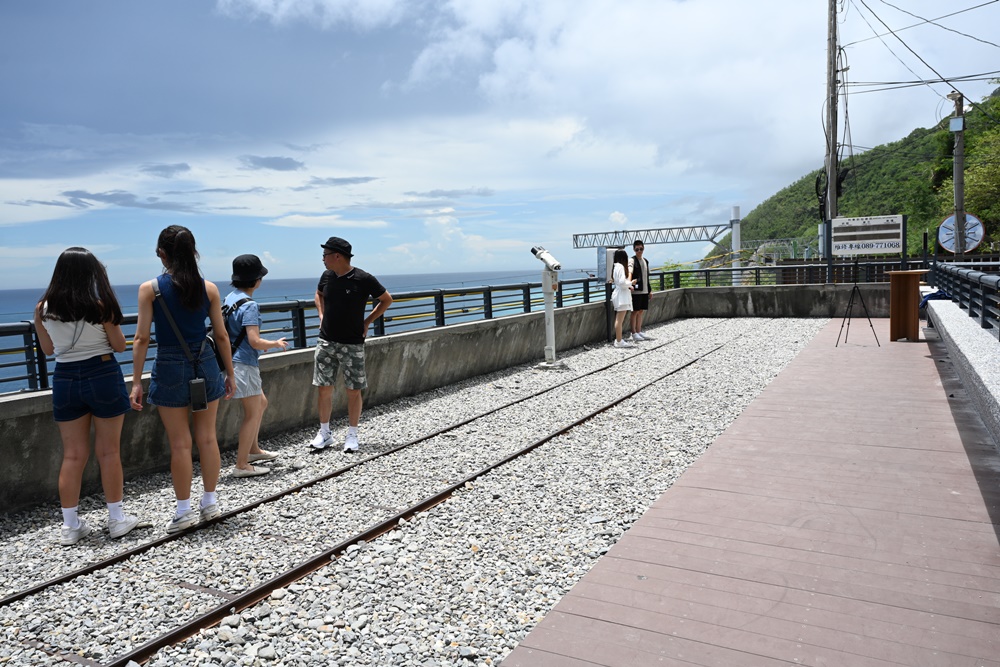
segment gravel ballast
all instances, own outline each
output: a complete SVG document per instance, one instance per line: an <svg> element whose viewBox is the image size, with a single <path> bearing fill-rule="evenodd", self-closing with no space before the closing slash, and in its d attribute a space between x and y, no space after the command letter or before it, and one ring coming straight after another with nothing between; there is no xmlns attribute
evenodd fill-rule
<svg viewBox="0 0 1000 667"><path fill-rule="evenodd" d="M599 345L560 354L571 369L545 372L526 365L365 411L361 427L362 455L382 451L629 355L661 345L654 352L391 455L362 465L348 473L89 575L0 609L0 664L40 664L38 648L70 650L97 662L110 659L223 602L211 592L240 593L568 423L715 348L722 348L525 456L468 485L455 496L369 544L353 547L330 565L193 638L155 655L151 665L435 665L440 664L495 665L767 384L826 322L825 320L678 320L649 330L654 339L631 351ZM156 526L114 543L103 533L68 549L57 546L58 508L41 508L0 519L4 535L0 590L10 593L160 535L174 505L168 475L156 475L127 484L126 510L154 521ZM226 457L219 496L227 510L358 460L336 451L313 455L306 444L315 431L312 427L270 439L261 446L282 453L271 475L248 481L227 477L233 461ZM89 522L102 530L107 519L101 497L80 503Z"/></svg>

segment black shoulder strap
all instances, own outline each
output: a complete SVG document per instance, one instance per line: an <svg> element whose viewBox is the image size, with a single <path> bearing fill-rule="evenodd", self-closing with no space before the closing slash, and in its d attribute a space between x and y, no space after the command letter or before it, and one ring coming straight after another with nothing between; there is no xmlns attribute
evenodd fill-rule
<svg viewBox="0 0 1000 667"><path fill-rule="evenodd" d="M227 331L228 329L228 315L235 312L245 303L252 300L248 297L244 297L236 302L232 306L224 307L223 310L223 315L227 320ZM231 350L234 354L246 337L246 326L244 325L236 338L231 344Z"/></svg>
<svg viewBox="0 0 1000 667"><path fill-rule="evenodd" d="M228 317L228 315L237 311L242 305L251 300L249 297L244 297L236 302L230 306L222 306L222 312L224 317Z"/></svg>
<svg viewBox="0 0 1000 667"><path fill-rule="evenodd" d="M161 309L164 313L180 345L191 363L196 365L197 361L192 354L171 313L165 302L162 299L162 295L158 285L158 279L152 280L152 287L154 294L154 303L159 303ZM203 340L199 353L199 358L206 344L207 340Z"/></svg>

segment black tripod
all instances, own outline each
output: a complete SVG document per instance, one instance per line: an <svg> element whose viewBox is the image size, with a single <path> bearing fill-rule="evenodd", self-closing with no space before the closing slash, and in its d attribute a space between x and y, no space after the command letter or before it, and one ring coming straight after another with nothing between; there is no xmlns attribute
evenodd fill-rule
<svg viewBox="0 0 1000 667"><path fill-rule="evenodd" d="M847 326L847 332L844 336L844 341L846 345L849 335L850 321L855 301L855 295L859 299L878 346L880 346L875 330L870 318L868 310L857 282L858 261L855 257L853 271L854 284L849 298L845 315L843 319L840 332L835 347L839 346L840 334L844 333L844 327L845 321Z"/></svg>

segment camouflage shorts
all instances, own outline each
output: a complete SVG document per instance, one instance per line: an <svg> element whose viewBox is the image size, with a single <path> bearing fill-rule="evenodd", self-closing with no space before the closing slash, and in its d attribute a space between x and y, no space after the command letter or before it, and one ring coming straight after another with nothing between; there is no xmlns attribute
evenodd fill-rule
<svg viewBox="0 0 1000 667"><path fill-rule="evenodd" d="M315 350L313 382L313 386L333 386L336 382L336 377L339 369L343 368L345 384L348 389L365 389L367 385L365 362L364 344L341 344L318 339Z"/></svg>

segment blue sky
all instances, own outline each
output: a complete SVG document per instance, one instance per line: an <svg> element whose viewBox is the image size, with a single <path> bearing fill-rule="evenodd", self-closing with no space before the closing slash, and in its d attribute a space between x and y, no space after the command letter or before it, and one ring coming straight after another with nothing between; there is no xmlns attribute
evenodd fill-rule
<svg viewBox="0 0 1000 667"><path fill-rule="evenodd" d="M8 0L0 4L0 279L6 288L44 286L58 253L72 244L89 247L107 264L113 283L133 283L156 275L155 237L168 224L184 224L195 232L207 278L225 278L235 254L258 253L276 278L311 277L322 271L319 245L331 234L355 244L355 264L377 274L538 268L529 247L543 244L568 267L592 267L596 252L572 249L573 233L723 223L735 204L745 212L824 161L826 2L718 0L109 0ZM845 0L840 22L852 82L907 81L936 75L892 35L870 40L880 19L896 30L922 22L897 8L931 20L984 2ZM909 47L946 78L993 71L999 61L996 34L1000 3L987 1L983 7L898 32ZM898 139L951 113L944 84L850 96L852 143L868 147ZM646 251L652 262L696 260L706 252L705 244L651 245ZM969 81L959 88L976 101L997 86Z"/></svg>

